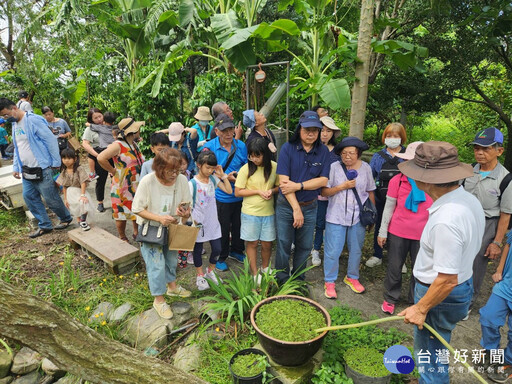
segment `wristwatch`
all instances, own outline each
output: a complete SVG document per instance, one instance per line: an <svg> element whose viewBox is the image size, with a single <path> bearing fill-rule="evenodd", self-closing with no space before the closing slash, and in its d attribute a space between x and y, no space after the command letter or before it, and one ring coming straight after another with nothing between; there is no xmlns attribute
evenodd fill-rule
<svg viewBox="0 0 512 384"><path fill-rule="evenodd" d="M494 241L491 243L496 245L501 249L503 246L503 244L497 241Z"/></svg>
<svg viewBox="0 0 512 384"><path fill-rule="evenodd" d="M300 190L303 191L304 190L304 186L303 182L300 183L301 187Z"/></svg>

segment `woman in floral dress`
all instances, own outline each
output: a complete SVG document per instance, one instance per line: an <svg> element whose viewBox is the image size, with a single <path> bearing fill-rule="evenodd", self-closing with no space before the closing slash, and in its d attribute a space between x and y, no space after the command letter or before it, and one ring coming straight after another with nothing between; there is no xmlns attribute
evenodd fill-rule
<svg viewBox="0 0 512 384"><path fill-rule="evenodd" d="M115 221L119 236L123 241L128 241L125 231L126 231L126 221L132 221L133 229L133 239L137 234L137 225L135 221L136 217L132 212L132 204L139 180L141 167L144 159L136 144L136 139L138 139L140 127L145 123L142 121L135 121L131 118L126 118L121 120L118 125L120 132L117 140L100 153L97 158L100 165L112 175L111 198L113 217ZM112 158L114 161L114 167L111 166L108 160Z"/></svg>

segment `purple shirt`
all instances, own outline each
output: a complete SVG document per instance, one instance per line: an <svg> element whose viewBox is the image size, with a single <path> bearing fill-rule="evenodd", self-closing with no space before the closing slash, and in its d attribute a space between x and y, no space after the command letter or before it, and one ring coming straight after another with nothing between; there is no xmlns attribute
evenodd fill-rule
<svg viewBox="0 0 512 384"><path fill-rule="evenodd" d="M346 226L352 226L356 224L360 221L359 214L359 207L354 193L351 189L338 191L335 195L329 197L329 202L326 217L326 221L330 223ZM356 181L356 189L363 205L369 196L368 192L376 189L375 182L372 176L372 171L368 163L362 161L360 168L356 170L359 172ZM348 180L339 161L331 164L327 188L334 187Z"/></svg>

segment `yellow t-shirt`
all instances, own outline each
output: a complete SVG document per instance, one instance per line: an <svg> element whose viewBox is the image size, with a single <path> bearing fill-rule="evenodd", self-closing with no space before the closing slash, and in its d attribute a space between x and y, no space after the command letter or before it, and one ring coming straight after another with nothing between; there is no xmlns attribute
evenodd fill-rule
<svg viewBox="0 0 512 384"><path fill-rule="evenodd" d="M247 163L239 170L237 178L236 177L235 187L251 190L269 190L279 185L276 172L277 166L276 162L272 161L272 171L269 179L265 182L264 169L262 166L258 167L255 173L249 178L248 177L249 168ZM243 198L242 213L254 216L269 216L274 214L274 197L269 200L265 200L259 195L248 196Z"/></svg>

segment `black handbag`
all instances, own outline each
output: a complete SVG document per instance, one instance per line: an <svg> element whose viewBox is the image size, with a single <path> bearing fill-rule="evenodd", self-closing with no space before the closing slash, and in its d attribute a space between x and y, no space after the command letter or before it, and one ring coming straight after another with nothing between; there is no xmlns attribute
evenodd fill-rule
<svg viewBox="0 0 512 384"><path fill-rule="evenodd" d="M61 151L67 148L68 146L68 140L65 138L58 137L57 139L58 141L59 150L61 150Z"/></svg>
<svg viewBox="0 0 512 384"><path fill-rule="evenodd" d="M156 226L152 226L147 222L142 225L138 225L138 233L136 237L135 241L140 242L157 245L163 246L167 246L168 242L168 228L161 225L157 227Z"/></svg>
<svg viewBox="0 0 512 384"><path fill-rule="evenodd" d="M360 212L360 221L363 226L374 225L377 220L377 210L375 206L368 197L363 205L361 201L355 186L354 188L351 188L354 194L358 204ZM347 169L345 165L341 163L343 170L347 176Z"/></svg>
<svg viewBox="0 0 512 384"><path fill-rule="evenodd" d="M23 179L30 181L42 181L43 179L43 171L41 167L30 167L22 165L22 175Z"/></svg>

